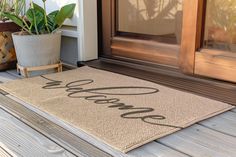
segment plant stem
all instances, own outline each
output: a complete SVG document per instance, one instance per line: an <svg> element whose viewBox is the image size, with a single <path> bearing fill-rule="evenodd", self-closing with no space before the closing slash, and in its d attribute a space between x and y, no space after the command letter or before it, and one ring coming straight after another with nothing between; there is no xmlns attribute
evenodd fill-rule
<svg viewBox="0 0 236 157"><path fill-rule="evenodd" d="M49 33L50 33L49 26L48 28L48 23L46 11L46 2L44 0L43 4L44 2L44 11L45 25L48 32Z"/></svg>
<svg viewBox="0 0 236 157"><path fill-rule="evenodd" d="M19 14L17 13L19 9L18 7L19 7L17 0L15 3L15 7L14 9L15 15Z"/></svg>
<svg viewBox="0 0 236 157"><path fill-rule="evenodd" d="M27 23L23 18L22 20L23 22L27 28L28 29L30 30L31 29Z"/></svg>
<svg viewBox="0 0 236 157"><path fill-rule="evenodd" d="M27 32L31 35L33 35L33 33L29 30L23 27L22 28L23 30Z"/></svg>
<svg viewBox="0 0 236 157"><path fill-rule="evenodd" d="M6 8L6 0L3 0L1 4L1 15L0 16L2 17L0 17L2 21L4 17L3 17L2 13L7 10L5 10Z"/></svg>
<svg viewBox="0 0 236 157"><path fill-rule="evenodd" d="M37 35L39 35L39 34L36 22L37 21L36 18L34 10L32 10L34 23L35 30ZM32 0L30 1L31 5L31 8L34 9L33 3Z"/></svg>
<svg viewBox="0 0 236 157"><path fill-rule="evenodd" d="M37 35L39 35L39 34L36 22L35 12L33 12L34 20L34 24L35 30Z"/></svg>

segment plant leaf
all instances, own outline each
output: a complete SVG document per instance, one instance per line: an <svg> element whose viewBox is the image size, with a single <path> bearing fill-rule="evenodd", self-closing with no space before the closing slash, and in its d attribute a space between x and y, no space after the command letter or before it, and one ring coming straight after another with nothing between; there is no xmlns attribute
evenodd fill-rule
<svg viewBox="0 0 236 157"><path fill-rule="evenodd" d="M22 28L24 28L24 25L23 20L16 15L9 13L6 12L2 14L9 19Z"/></svg>
<svg viewBox="0 0 236 157"><path fill-rule="evenodd" d="M55 23L55 19L59 11L60 10L55 10L57 11L54 11L49 14L48 15L47 17L48 21L48 25L51 31L55 30L57 26L56 21Z"/></svg>
<svg viewBox="0 0 236 157"><path fill-rule="evenodd" d="M50 21L51 22L55 23L57 14L59 13L59 10L55 10L57 11L54 11L49 14L47 15L49 16L47 16Z"/></svg>
<svg viewBox="0 0 236 157"><path fill-rule="evenodd" d="M67 6L62 7L56 16L55 19L56 24L60 27L64 22L67 18L71 18L73 16L76 4L72 3L74 4L65 5Z"/></svg>
<svg viewBox="0 0 236 157"><path fill-rule="evenodd" d="M45 23L43 19L39 24L38 22L37 28L38 26L38 30L40 34L45 34L47 32L46 29Z"/></svg>
<svg viewBox="0 0 236 157"><path fill-rule="evenodd" d="M44 14L37 10L30 8L32 9L30 9L27 11L26 16L29 21L34 27L33 26L31 30L33 33L34 29L37 34L44 31L44 28L41 27L42 25L39 26L40 23L41 25L43 20L44 22Z"/></svg>
<svg viewBox="0 0 236 157"><path fill-rule="evenodd" d="M33 8L38 11L42 13L43 15L45 11L44 10L42 7L35 3L33 3Z"/></svg>
<svg viewBox="0 0 236 157"><path fill-rule="evenodd" d="M26 14L27 19L32 23L36 23L37 26L43 19L44 18L43 13L40 12L40 11L33 9L29 9Z"/></svg>

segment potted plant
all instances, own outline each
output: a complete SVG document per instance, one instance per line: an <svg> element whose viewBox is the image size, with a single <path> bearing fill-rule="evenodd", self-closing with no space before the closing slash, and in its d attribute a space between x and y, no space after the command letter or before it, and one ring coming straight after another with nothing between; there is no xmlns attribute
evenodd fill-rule
<svg viewBox="0 0 236 157"><path fill-rule="evenodd" d="M75 4L69 4L64 6L59 10L54 11L48 14L46 12L46 0L42 0L44 5L43 7L36 4L31 1L30 4L30 8L26 12L25 16L18 16L9 12L5 12L4 16L10 19L14 22L21 27L22 31L20 32L13 33L13 39L16 51L17 58L19 66L26 67L33 67L50 65L58 63L60 60L61 35L61 31L59 29L67 18L71 18L74 14Z"/></svg>
<svg viewBox="0 0 236 157"><path fill-rule="evenodd" d="M6 69L14 68L16 64L16 58L15 51L11 35L12 32L18 31L20 30L18 26L14 23L5 17L3 14L6 11L18 16L24 11L25 7L25 0L1 0L0 3L0 70L8 70Z"/></svg>

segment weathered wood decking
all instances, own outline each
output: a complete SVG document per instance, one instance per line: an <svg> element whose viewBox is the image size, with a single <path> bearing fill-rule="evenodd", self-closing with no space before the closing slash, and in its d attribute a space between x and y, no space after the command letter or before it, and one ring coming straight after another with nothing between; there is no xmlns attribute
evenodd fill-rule
<svg viewBox="0 0 236 157"><path fill-rule="evenodd" d="M17 156L27 156L31 157L44 156L100 156L104 157L108 156L123 157L203 157L236 157L236 109L217 116L171 135L156 141L152 142L126 154L121 153L95 142L87 136L65 123L46 114L36 111L34 112L26 107L28 105L5 93L0 94L0 157ZM5 82L17 79L20 77L14 71L0 72L0 82ZM85 141L86 140L90 141L90 143ZM93 146L96 145L99 149Z"/></svg>

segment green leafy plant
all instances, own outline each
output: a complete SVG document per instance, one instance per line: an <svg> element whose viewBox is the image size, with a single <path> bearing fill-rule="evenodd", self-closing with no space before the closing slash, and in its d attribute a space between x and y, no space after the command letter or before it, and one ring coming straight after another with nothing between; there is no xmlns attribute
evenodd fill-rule
<svg viewBox="0 0 236 157"><path fill-rule="evenodd" d="M46 0L42 0L44 5L43 7L39 6L38 4L34 3L31 0L30 7L26 12L25 16L19 16L14 14L10 12L4 12L4 16L5 16L21 27L21 28L29 34L37 34L35 35L52 33L56 31L62 26L64 22L67 18L71 18L73 16L76 4L69 4L64 6L59 10L54 11L48 14L46 12Z"/></svg>
<svg viewBox="0 0 236 157"><path fill-rule="evenodd" d="M0 0L0 20L3 21L9 20L4 16L4 12L8 12L17 16L21 15L20 14L25 12L26 4L25 0Z"/></svg>

